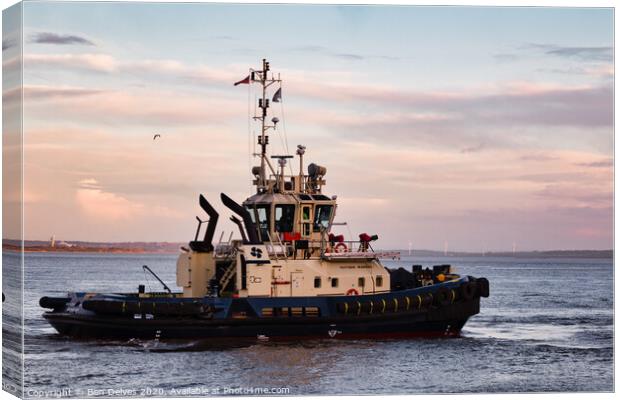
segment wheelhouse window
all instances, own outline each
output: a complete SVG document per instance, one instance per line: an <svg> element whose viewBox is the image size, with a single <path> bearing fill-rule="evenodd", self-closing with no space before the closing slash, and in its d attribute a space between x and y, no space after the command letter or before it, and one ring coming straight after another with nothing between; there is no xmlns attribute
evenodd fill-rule
<svg viewBox="0 0 620 400"><path fill-rule="evenodd" d="M378 287L382 287L383 285L383 276L379 275L377 275L376 278L376 286Z"/></svg>
<svg viewBox="0 0 620 400"><path fill-rule="evenodd" d="M274 219L275 230L278 232L293 232L295 209L295 205L291 204L281 204L275 206L275 221Z"/></svg>
<svg viewBox="0 0 620 400"><path fill-rule="evenodd" d="M362 287L362 289L365 285L365 278L363 277L359 277L358 280L358 287Z"/></svg>
<svg viewBox="0 0 620 400"><path fill-rule="evenodd" d="M334 288L338 287L338 278L332 278L331 281L331 286Z"/></svg>
<svg viewBox="0 0 620 400"><path fill-rule="evenodd" d="M256 217L254 211L254 207L252 206L245 206L246 209L250 215L251 219L254 224L256 224Z"/></svg>
<svg viewBox="0 0 620 400"><path fill-rule="evenodd" d="M327 229L329 226L329 222L331 218L331 214L332 212L333 206L328 204L322 205L317 205L315 209L314 221L313 230L318 233L322 228Z"/></svg>
<svg viewBox="0 0 620 400"><path fill-rule="evenodd" d="M302 231L302 236L305 237L309 237L311 233L311 227L312 223L311 218L311 213L312 207L309 205L302 205L301 209Z"/></svg>
<svg viewBox="0 0 620 400"><path fill-rule="evenodd" d="M302 220L305 221L310 221L310 214L311 206L307 206L306 205L302 206Z"/></svg>
<svg viewBox="0 0 620 400"><path fill-rule="evenodd" d="M250 214L252 221L256 224L259 231L260 235L262 241L268 241L269 239L270 223L269 225L270 213L270 205L264 204L266 205L255 205L254 207L248 206L246 207Z"/></svg>
<svg viewBox="0 0 620 400"><path fill-rule="evenodd" d="M321 286L321 277L315 277L314 280L314 288L320 288Z"/></svg>

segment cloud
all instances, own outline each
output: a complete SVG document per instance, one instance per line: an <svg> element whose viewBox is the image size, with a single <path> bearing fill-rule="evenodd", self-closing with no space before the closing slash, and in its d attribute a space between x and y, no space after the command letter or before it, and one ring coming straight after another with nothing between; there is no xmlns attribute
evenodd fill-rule
<svg viewBox="0 0 620 400"><path fill-rule="evenodd" d="M317 53L327 56L352 61L361 61L369 59L398 60L401 58L399 57L384 55L373 55L356 53L344 52L333 51L325 47L316 45L302 45L294 47L288 49L288 51L296 52Z"/></svg>
<svg viewBox="0 0 620 400"><path fill-rule="evenodd" d="M422 216L428 220L419 219L417 225L433 227L425 232L449 230L449 238L471 249L481 245L481 241L486 239L491 248L510 248L511 243L515 241L520 249L556 249L560 248L585 249L606 249L613 248L613 207L576 206L572 207L548 206L533 209L513 208L494 208L472 209L452 214ZM473 226L481 227L474 238L468 230Z"/></svg>
<svg viewBox="0 0 620 400"><path fill-rule="evenodd" d="M527 154L519 157L520 160L525 161L534 161L543 162L555 160L558 158L556 157L544 154L538 154L540 153L536 154Z"/></svg>
<svg viewBox="0 0 620 400"><path fill-rule="evenodd" d="M335 74L333 81L338 83L318 83L308 86L306 74L295 75L296 71L288 71L292 79L287 80L287 94L337 102L378 104L391 110L398 108L414 108L422 114L450 115L450 120L455 122L460 120L497 125L508 122L521 125L591 126L611 126L613 119L612 103L613 91L609 85L599 86L556 85L538 82L507 82L466 91L460 90L444 91L414 91L398 88L353 82L346 82L341 75ZM69 69L86 69L98 72L144 76L153 74L190 83L205 83L221 85L229 85L240 77L234 69L215 69L204 65L190 66L175 60L119 61L105 54L72 54L46 55L33 54L25 56L25 68L56 66ZM324 51L320 46L302 46L303 51ZM405 114L401 113L403 123L408 122ZM392 124L400 124L397 118Z"/></svg>
<svg viewBox="0 0 620 400"><path fill-rule="evenodd" d="M121 61L109 55L100 53L86 53L82 54L26 54L23 59L25 69L43 69L48 70L52 67L68 70L81 70L98 73L116 74L123 73L133 77L153 74L193 83L197 82L226 85L230 85L239 78L239 74L229 69L215 69L203 65L189 66L176 60L163 59L132 61ZM16 60L11 59L4 62L4 67L15 64Z"/></svg>
<svg viewBox="0 0 620 400"><path fill-rule="evenodd" d="M613 111L613 89L609 86L565 86L533 82L511 82L476 88L466 91L415 91L361 84L353 85L318 84L310 88L294 82L287 86L289 96L321 99L321 107L300 109L289 106L288 116L293 120L315 127L315 131L349 140L363 140L375 143L385 143L386 137L393 146L407 146L442 147L458 153L483 142L485 150L496 148L528 148L534 151L556 147L559 141L589 148L596 146L600 151L609 145L612 137ZM325 111L327 102L334 102L339 112ZM368 106L372 106L373 112L368 114ZM582 131L588 129L587 135Z"/></svg>
<svg viewBox="0 0 620 400"><path fill-rule="evenodd" d="M68 69L76 69L110 73L114 72L118 69L119 65L118 61L113 57L105 54L88 53L84 54L27 54L23 56L24 69L58 67Z"/></svg>
<svg viewBox="0 0 620 400"><path fill-rule="evenodd" d="M92 178L86 178L88 179L83 179L78 182L78 186L83 189L101 190L101 187L96 179Z"/></svg>
<svg viewBox="0 0 620 400"><path fill-rule="evenodd" d="M75 35L66 35L58 34L50 32L39 32L34 34L30 38L30 42L33 43L43 44L66 45L84 45L93 46L96 44L91 41L83 37Z"/></svg>
<svg viewBox="0 0 620 400"><path fill-rule="evenodd" d="M472 141L493 145L508 141L513 145L521 137L507 134L498 135L496 130L513 131L518 127L541 127L550 126L565 127L611 128L613 123L613 89L608 86L584 86L566 87L532 83L508 83L492 88L482 88L465 92L415 92L388 88L343 86L338 87L292 88L306 95L327 100L377 104L379 108L390 109L407 108L417 110L418 114L438 115L443 118L421 119L412 119L405 113L392 112L391 118L378 123L373 121L374 115L368 117L365 113L357 111L355 116L359 122L356 131L350 134L366 133L372 137L376 131L389 131L393 139L426 138L433 141L460 146L469 146ZM340 123L341 128L349 125Z"/></svg>
<svg viewBox="0 0 620 400"><path fill-rule="evenodd" d="M529 43L522 47L525 48L532 48L542 51L544 54L564 58L571 58L586 61L613 61L613 46L562 46L551 44Z"/></svg>
<svg viewBox="0 0 620 400"><path fill-rule="evenodd" d="M556 203L563 203L572 202L577 206L601 206L608 207L612 205L613 201L613 191L609 190L605 191L604 188L599 187L595 188L584 188L580 185L574 184L570 185L554 183L546 186L541 190L535 193L538 196L552 201Z"/></svg>
<svg viewBox="0 0 620 400"><path fill-rule="evenodd" d="M577 124L584 125L611 126L613 118L612 101L614 92L610 86L580 86L558 85L536 82L507 82L469 90L435 91L414 91L391 87L360 84L334 84L326 83L309 86L302 81L292 80L288 89L296 94L342 103L341 101L380 104L390 109L398 107L441 113L454 113L488 121L499 120L514 122L535 123L546 125L570 125Z"/></svg>
<svg viewBox="0 0 620 400"><path fill-rule="evenodd" d="M358 61L363 60L367 57L358 54L346 53L334 53L333 56L349 60L353 60Z"/></svg>
<svg viewBox="0 0 620 400"><path fill-rule="evenodd" d="M6 104L21 103L23 94L23 101L41 101L50 100L67 99L88 96L104 93L104 90L72 87L60 87L37 85L26 85L24 86L5 90L2 95L3 100Z"/></svg>
<svg viewBox="0 0 620 400"><path fill-rule="evenodd" d="M575 165L583 167L598 168L604 168L613 167L614 163L613 159L608 159L606 160L599 161L580 163L576 163Z"/></svg>
<svg viewBox="0 0 620 400"><path fill-rule="evenodd" d="M77 87L69 87L61 86L57 87L53 86L35 85L25 85L23 88L24 94L24 98L33 98L37 99L48 98L56 98L61 97L70 98L88 96L95 94L100 94L106 92L102 90Z"/></svg>
<svg viewBox="0 0 620 400"><path fill-rule="evenodd" d="M239 40L239 39L240 38L227 35L217 35L219 36L214 36L213 39L230 41L234 41Z"/></svg>
<svg viewBox="0 0 620 400"><path fill-rule="evenodd" d="M472 147L472 143L484 143L486 147L527 145L527 140L540 140L532 134L523 133L521 128L561 127L574 130L584 127L596 130L597 140L603 143L602 130L611 127L613 122L613 89L610 81L600 85L555 84L546 82L520 81L481 85L466 90L457 88L450 90L414 90L370 83L366 76L339 71L327 71L321 74L322 81L307 85L313 77L312 72L287 70L286 95L301 100L318 100L322 118L316 119L316 109L290 107L290 117L314 126L320 125L326 133L340 128L343 136L362 135L378 141L376 131L388 131L394 141L402 144L423 143L434 145L447 145L458 151ZM228 87L245 72L239 65L216 69L206 65L189 65L176 60L164 59L132 61L119 60L104 54L63 54L53 55L31 54L25 56L26 68L45 68L80 69L147 81L169 79L171 83L205 87L212 89ZM123 94L107 95L111 100L101 103L87 101L83 105L89 118L108 119L116 112L141 122L153 114L137 102L131 101L132 106L122 99L115 103L112 99ZM183 123L184 118L192 123L214 119L221 122L218 116L194 115L197 105L205 102L203 94L186 100L188 110L175 107L169 110L157 105L154 122ZM325 51L321 46L301 46L302 51ZM88 93L66 92L64 97L84 95ZM372 105L377 111L369 114L363 110ZM515 134L498 134L498 129ZM123 89L125 97L133 94ZM333 106L338 107L338 112L330 111ZM146 99L145 104L153 103L153 99ZM136 88L135 82L126 87ZM138 108L128 112L128 107Z"/></svg>
<svg viewBox="0 0 620 400"><path fill-rule="evenodd" d="M473 153L481 151L484 147L484 144L482 143L477 145L468 147L461 149L461 151L460 152L464 154Z"/></svg>
<svg viewBox="0 0 620 400"><path fill-rule="evenodd" d="M107 222L123 220L124 221L132 220L140 217L157 215L159 217L181 217L182 214L166 207L158 206L148 206L142 203L133 201L117 194L105 191L96 179L92 178L79 180L76 196L77 205L81 211L90 217L97 219L102 219Z"/></svg>
<svg viewBox="0 0 620 400"><path fill-rule="evenodd" d="M76 192L76 199L78 206L82 212L93 218L111 220L126 220L137 214L142 214L144 211L144 205L132 202L125 198L112 193L107 192L102 189L97 180L90 178L82 180L78 184L78 188Z"/></svg>
<svg viewBox="0 0 620 400"><path fill-rule="evenodd" d="M164 90L142 89L116 91L80 88L60 88L56 90L40 88L32 92L33 96L24 96L26 109L36 114L41 121L49 120L57 121L60 115L63 120L103 126L122 125L161 127L184 126L197 125L202 126L221 125L238 115L238 110L244 110L243 101L235 101L208 96ZM49 98L50 102L35 101Z"/></svg>
<svg viewBox="0 0 620 400"><path fill-rule="evenodd" d="M586 60L590 60L613 61L613 47L558 47L547 51L547 54L563 57L568 57Z"/></svg>
<svg viewBox="0 0 620 400"><path fill-rule="evenodd" d="M613 78L615 73L613 64L609 63L601 64L602 65L580 67L576 66L571 66L564 68L550 68L552 69L540 68L535 71L541 72L568 75L580 75L589 76L601 79L606 79Z"/></svg>
<svg viewBox="0 0 620 400"><path fill-rule="evenodd" d="M582 173L572 172L539 172L523 175L515 176L513 180L517 180L534 183L546 183L569 182L575 182L586 181L588 177Z"/></svg>

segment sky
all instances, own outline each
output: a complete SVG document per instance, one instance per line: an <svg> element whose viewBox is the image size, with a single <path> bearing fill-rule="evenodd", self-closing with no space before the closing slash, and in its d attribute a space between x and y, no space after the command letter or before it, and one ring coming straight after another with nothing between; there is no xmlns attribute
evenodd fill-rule
<svg viewBox="0 0 620 400"><path fill-rule="evenodd" d="M187 241L194 236L199 194L204 192L224 217L217 230L233 231L218 195L223 191L240 202L252 194L250 167L259 161L251 159L253 126L248 117L259 88L233 84L267 58L274 72L281 73L283 102L270 109L282 122L271 138L271 154L292 153L298 143L308 146L305 160L328 167L326 194L339 196L336 221L349 224L334 230L347 236L366 232L379 235L378 248L444 249L470 251L517 250L606 249L613 248L613 13L612 9L564 8L281 5L26 2L23 9L24 159L24 234L26 238L104 241ZM3 67L16 69L20 42L15 30L3 36ZM19 106L17 79L3 89L4 105Z"/></svg>

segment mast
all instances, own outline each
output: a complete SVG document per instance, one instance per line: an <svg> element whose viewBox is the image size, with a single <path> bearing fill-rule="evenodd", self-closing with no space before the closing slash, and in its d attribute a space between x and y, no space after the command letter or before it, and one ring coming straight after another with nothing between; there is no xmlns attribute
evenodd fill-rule
<svg viewBox="0 0 620 400"><path fill-rule="evenodd" d="M282 82L279 78L274 78L273 74L269 77L270 66L268 60L262 59L262 69L258 71L251 71L251 81L257 82L261 85L262 95L258 102L258 106L261 110L260 115L255 115L252 119L261 121L261 133L258 139L258 143L261 149L260 155L261 159L258 182L258 191L266 192L269 188L269 184L266 172L266 167L269 167L273 175L277 175L267 156L267 146L269 143L268 129L275 129L278 119L273 117L272 121L273 125L269 125L266 119L267 115L267 110L270 105L270 101L267 95L267 88L276 83Z"/></svg>

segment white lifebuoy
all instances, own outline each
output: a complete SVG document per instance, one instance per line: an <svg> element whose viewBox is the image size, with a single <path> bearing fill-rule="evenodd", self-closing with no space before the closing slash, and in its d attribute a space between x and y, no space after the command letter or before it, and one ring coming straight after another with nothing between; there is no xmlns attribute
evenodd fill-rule
<svg viewBox="0 0 620 400"><path fill-rule="evenodd" d="M342 242L338 242L334 247L334 252L337 253L344 253L348 251L348 248L346 244Z"/></svg>

